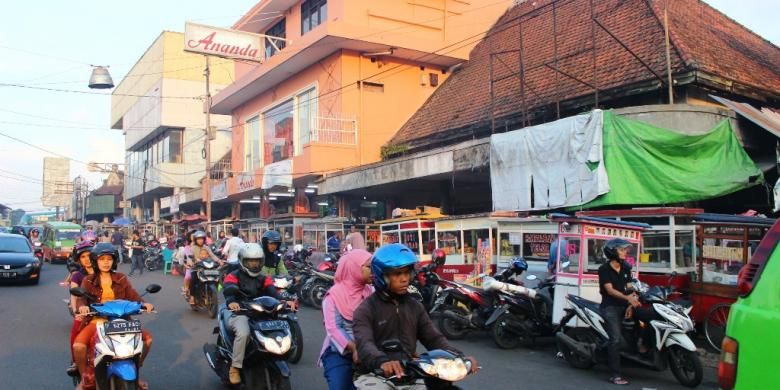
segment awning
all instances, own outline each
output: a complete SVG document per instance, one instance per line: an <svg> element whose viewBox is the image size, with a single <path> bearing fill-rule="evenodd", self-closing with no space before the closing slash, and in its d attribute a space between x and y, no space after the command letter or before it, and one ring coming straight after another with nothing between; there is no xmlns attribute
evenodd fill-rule
<svg viewBox="0 0 780 390"><path fill-rule="evenodd" d="M770 108L762 108L762 110L758 110L749 104L736 102L717 96L710 94L709 96L731 109L752 122L780 138L780 114L779 114Z"/></svg>

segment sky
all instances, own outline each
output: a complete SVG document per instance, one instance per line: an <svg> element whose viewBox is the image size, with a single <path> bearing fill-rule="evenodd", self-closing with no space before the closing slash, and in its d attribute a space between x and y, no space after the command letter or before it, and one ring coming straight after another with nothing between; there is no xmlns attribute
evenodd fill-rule
<svg viewBox="0 0 780 390"><path fill-rule="evenodd" d="M0 83L19 84L36 88L50 88L83 91L88 93L69 93L38 89L0 86L0 204L31 211L45 209L40 203L43 158L57 154L72 158L70 169L71 179L78 175L87 176L91 189L101 185L101 174L87 173L85 162L124 163L124 142L121 130L110 130L110 97L107 92L87 89L87 84L91 71L90 65L108 65L115 84L119 82L162 30L182 31L186 20L227 28L254 5L258 0L227 0L219 2L199 0L178 1L164 0L107 1L87 0L27 0L6 2L0 15ZM705 0L711 5L776 45L780 46L780 28L775 20L780 13L780 1L766 0ZM29 144L20 143L2 135L16 138Z"/></svg>

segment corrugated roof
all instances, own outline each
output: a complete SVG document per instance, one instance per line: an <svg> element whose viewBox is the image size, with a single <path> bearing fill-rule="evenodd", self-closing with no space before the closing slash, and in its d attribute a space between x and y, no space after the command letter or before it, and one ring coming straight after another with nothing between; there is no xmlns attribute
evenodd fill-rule
<svg viewBox="0 0 780 390"><path fill-rule="evenodd" d="M750 105L750 104L737 102L714 95L710 95L712 98L728 107L757 125L763 128L778 137L780 137L780 122L777 122L774 116L778 115L771 110L765 109L759 110Z"/></svg>

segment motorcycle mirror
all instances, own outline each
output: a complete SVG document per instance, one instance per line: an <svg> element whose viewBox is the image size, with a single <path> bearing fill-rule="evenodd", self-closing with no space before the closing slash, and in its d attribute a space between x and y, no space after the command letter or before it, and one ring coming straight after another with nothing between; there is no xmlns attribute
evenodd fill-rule
<svg viewBox="0 0 780 390"><path fill-rule="evenodd" d="M530 281L536 280L539 278L535 275L529 275L524 279L528 280L532 280Z"/></svg>
<svg viewBox="0 0 780 390"><path fill-rule="evenodd" d="M77 297L85 297L87 294L86 290L83 288L79 287L77 288L71 288L70 290L70 294Z"/></svg>
<svg viewBox="0 0 780 390"><path fill-rule="evenodd" d="M146 287L145 291L152 294L156 293L160 291L162 287L160 285L156 284L151 284Z"/></svg>
<svg viewBox="0 0 780 390"><path fill-rule="evenodd" d="M383 342L382 341L381 347L382 351L387 352L401 352L403 351L403 347L399 339L390 339Z"/></svg>

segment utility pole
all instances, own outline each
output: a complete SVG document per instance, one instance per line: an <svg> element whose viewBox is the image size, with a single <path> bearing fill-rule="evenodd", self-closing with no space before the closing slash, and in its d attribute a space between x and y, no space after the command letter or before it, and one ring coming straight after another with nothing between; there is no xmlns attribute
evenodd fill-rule
<svg viewBox="0 0 780 390"><path fill-rule="evenodd" d="M674 104L673 91L673 82L671 69L670 46L669 30L668 13L668 5L671 0L667 0L664 9L664 20L665 38L666 62L667 72L668 94L668 98L669 104Z"/></svg>
<svg viewBox="0 0 780 390"><path fill-rule="evenodd" d="M206 207L206 222L210 223L212 218L210 178L210 161L211 157L210 148L211 135L210 120L211 99L210 88L210 77L209 56L204 56L206 60L206 66L204 71L206 90L205 105L205 154L206 166L203 193L205 197Z"/></svg>

